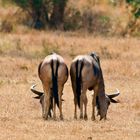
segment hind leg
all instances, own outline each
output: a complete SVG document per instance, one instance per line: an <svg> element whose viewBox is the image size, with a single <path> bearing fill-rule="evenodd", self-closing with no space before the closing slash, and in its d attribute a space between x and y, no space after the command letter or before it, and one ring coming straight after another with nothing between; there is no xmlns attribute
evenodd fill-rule
<svg viewBox="0 0 140 140"><path fill-rule="evenodd" d="M72 84L72 86L74 97L74 119L77 119L77 107L78 103L77 102L76 89L75 84Z"/></svg>
<svg viewBox="0 0 140 140"><path fill-rule="evenodd" d="M80 99L80 119L83 119L83 96L81 94Z"/></svg>
<svg viewBox="0 0 140 140"><path fill-rule="evenodd" d="M53 119L56 120L56 104L54 98L53 101Z"/></svg>
<svg viewBox="0 0 140 140"><path fill-rule="evenodd" d="M43 113L43 117L46 121L48 118L49 111L50 105L50 94L51 93L47 92L47 90L45 90L44 99L44 104Z"/></svg>
<svg viewBox="0 0 140 140"><path fill-rule="evenodd" d="M47 120L49 115L50 110L51 98L51 91L49 87L51 86L47 83L44 85L43 84L44 95L42 107L42 115L45 120Z"/></svg>
<svg viewBox="0 0 140 140"><path fill-rule="evenodd" d="M85 93L84 100L84 105L85 109L84 118L86 121L88 119L87 112L87 104L88 102L86 94Z"/></svg>
<svg viewBox="0 0 140 140"><path fill-rule="evenodd" d="M62 96L63 86L60 86L58 90L59 101L59 105L60 115L60 119L63 120L62 105Z"/></svg>
<svg viewBox="0 0 140 140"><path fill-rule="evenodd" d="M74 112L74 119L77 119L77 99L78 98L74 97L74 107L75 105Z"/></svg>

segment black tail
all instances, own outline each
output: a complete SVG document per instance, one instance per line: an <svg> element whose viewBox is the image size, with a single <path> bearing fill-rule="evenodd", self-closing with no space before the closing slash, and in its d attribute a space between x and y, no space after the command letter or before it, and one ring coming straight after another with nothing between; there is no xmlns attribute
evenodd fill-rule
<svg viewBox="0 0 140 140"><path fill-rule="evenodd" d="M55 100L55 102L59 108L59 104L58 91L58 79L57 81L58 75L58 71L59 63L60 62L56 61L56 70L54 73L54 62L53 59L51 63L52 75L52 80L53 84L52 82L52 88L53 96Z"/></svg>
<svg viewBox="0 0 140 140"><path fill-rule="evenodd" d="M78 105L80 109L80 102L81 90L81 86L82 82L81 84L82 80L81 74L83 66L83 61L77 61L76 64L76 87L77 99ZM78 65L80 65L79 68L79 72L78 69Z"/></svg>

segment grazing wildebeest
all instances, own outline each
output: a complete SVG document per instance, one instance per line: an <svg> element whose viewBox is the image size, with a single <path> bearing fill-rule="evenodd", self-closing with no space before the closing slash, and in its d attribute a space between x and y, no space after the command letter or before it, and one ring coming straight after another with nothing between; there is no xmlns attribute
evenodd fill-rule
<svg viewBox="0 0 140 140"><path fill-rule="evenodd" d="M48 119L48 116L50 113L49 109L53 108L53 117L55 120L56 116L56 103L58 107L60 112L60 119L63 119L62 108L62 93L64 85L66 82L68 78L68 69L66 64L65 63L63 58L59 55L55 53L54 53L45 57L45 58L39 65L38 70L38 74L43 86L44 94L41 93L42 95L38 97L42 103L42 115L44 119ZM54 105L51 107L52 103Z"/></svg>
<svg viewBox="0 0 140 140"><path fill-rule="evenodd" d="M117 93L111 95L107 95L105 92L105 88L102 70L100 66L100 62L98 54L97 56L94 52L88 55L80 55L75 58L72 62L70 69L70 73L72 85L72 87L74 95L74 101L75 107L74 118L78 119L77 118L77 103L80 109L80 118L83 118L83 104L84 106L85 111L84 114L84 118L86 121L87 117L87 102L88 102L86 94L87 90L93 90L94 92L94 93L92 101L92 115L91 119L94 120L95 120L95 106L96 106L98 111L98 115L100 115L100 120L104 118L106 118L108 107L110 103L111 102L116 103L118 102L111 98L113 98L119 95L119 94L118 90Z"/></svg>

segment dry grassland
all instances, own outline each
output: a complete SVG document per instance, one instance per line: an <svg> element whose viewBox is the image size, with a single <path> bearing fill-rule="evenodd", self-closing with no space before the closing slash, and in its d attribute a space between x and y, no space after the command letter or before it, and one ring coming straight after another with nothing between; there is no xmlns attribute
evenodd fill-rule
<svg viewBox="0 0 140 140"><path fill-rule="evenodd" d="M0 140L8 140L12 139L20 140L37 139L41 140L45 139L50 140L67 140L71 139L76 140L113 140L140 140L140 100L139 96L140 92L140 41L136 38L112 38L94 37L96 36L68 32L70 33L54 32L39 32L32 30L30 32L24 33L0 34ZM73 95L71 87L70 78L65 86L63 98L66 100L63 104L64 121L60 121L58 117L56 121L50 120L44 121L41 116L41 107L38 101L32 98L34 96L30 91L30 86L34 83L38 84L38 89L43 90L37 74L37 68L40 61L46 54L53 50L61 54L65 59L69 67L72 59L79 54L85 54L94 51L99 53L105 81L106 91L108 93L115 91L115 87L119 89L121 93L118 99L120 100L120 104L111 104L108 113L108 119L105 121L99 121L98 116L95 121L91 121L91 93L87 92L88 98L88 121L76 120L73 119L74 108L73 101Z"/></svg>

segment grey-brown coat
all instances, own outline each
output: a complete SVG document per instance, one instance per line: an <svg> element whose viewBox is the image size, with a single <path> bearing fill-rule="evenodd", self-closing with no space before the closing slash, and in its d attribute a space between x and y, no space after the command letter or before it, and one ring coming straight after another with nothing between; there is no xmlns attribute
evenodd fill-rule
<svg viewBox="0 0 140 140"><path fill-rule="evenodd" d="M62 108L62 92L65 84L68 78L68 69L66 64L65 63L63 58L59 55L55 53L52 54L47 56L46 56L44 60L39 64L38 70L38 74L40 79L42 83L44 92L42 102L42 115L44 119L48 119L48 115L50 114L50 105L54 104L53 105L53 117L55 120L56 116L56 103L58 107L60 112L60 119L63 119Z"/></svg>
<svg viewBox="0 0 140 140"><path fill-rule="evenodd" d="M97 56L94 52L88 55L80 55L78 56L72 61L70 69L70 73L72 85L72 87L74 95L74 101L75 107L74 118L77 118L77 103L80 108L80 118L83 118L83 104L84 106L85 111L84 114L84 119L87 119L87 102L88 102L86 94L87 90L93 90L94 92L93 98L92 101L92 120L95 120L95 106L97 106L98 112L99 116L100 114L100 119L105 118L106 118L107 110L110 103L111 102L118 102L113 99L114 97L119 95L119 93L118 92L113 95L107 96L109 95L105 94L105 88L102 70L100 66L100 63L99 56Z"/></svg>

